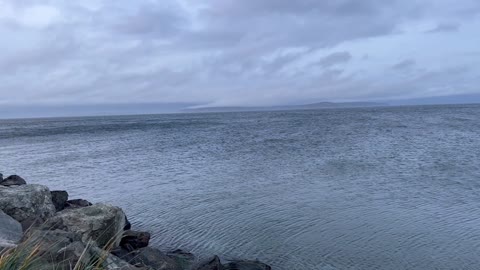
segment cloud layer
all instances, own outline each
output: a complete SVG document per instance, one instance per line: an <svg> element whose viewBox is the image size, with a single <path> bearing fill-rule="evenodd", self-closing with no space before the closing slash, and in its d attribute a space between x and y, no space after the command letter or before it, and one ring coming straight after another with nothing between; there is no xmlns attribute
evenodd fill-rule
<svg viewBox="0 0 480 270"><path fill-rule="evenodd" d="M404 0L298 0L215 0L205 1L183 0L119 0L115 1L99 0L70 1L64 0L37 1L33 0L0 0L0 104L80 104L153 102L168 103L188 103L218 105L271 105L317 101L378 100L479 93L480 80L480 2L476 0L428 0L424 1Z"/></svg>

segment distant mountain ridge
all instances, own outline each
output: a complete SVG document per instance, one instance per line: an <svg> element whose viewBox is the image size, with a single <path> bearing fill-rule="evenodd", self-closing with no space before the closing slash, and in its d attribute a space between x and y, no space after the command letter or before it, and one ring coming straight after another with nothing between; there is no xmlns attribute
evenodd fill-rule
<svg viewBox="0 0 480 270"><path fill-rule="evenodd" d="M386 103L368 102L344 102L340 103L332 102L318 102L320 103L315 103L299 105L270 106L246 107L208 107L198 108L184 109L183 112L234 112L257 111L270 111L293 110L302 110L317 109L340 108L352 108L373 107L390 106Z"/></svg>

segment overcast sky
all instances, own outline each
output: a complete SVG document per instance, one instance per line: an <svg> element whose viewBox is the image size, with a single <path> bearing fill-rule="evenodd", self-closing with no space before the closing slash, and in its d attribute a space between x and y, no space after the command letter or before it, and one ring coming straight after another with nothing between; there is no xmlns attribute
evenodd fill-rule
<svg viewBox="0 0 480 270"><path fill-rule="evenodd" d="M366 101L415 98L480 93L480 0L213 0L208 1L188 0L41 0L0 0L0 104L44 104L161 103L190 103L216 106L239 105L271 105L327 101Z"/></svg>

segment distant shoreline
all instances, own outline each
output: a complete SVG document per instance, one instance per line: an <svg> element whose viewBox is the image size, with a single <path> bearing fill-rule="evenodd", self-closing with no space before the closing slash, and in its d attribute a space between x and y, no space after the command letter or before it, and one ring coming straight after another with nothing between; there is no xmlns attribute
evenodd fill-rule
<svg viewBox="0 0 480 270"><path fill-rule="evenodd" d="M443 104L399 104L393 104L374 106L360 107L340 107L308 108L286 109L249 110L241 111L227 110L229 111L194 111L186 110L166 112L145 113L141 112L137 113L110 113L63 115L45 115L25 116L5 117L0 113L0 121L5 121L45 119L45 120L52 119L61 119L84 118L113 117L127 117L144 116L167 115L201 114L206 113L227 113L250 112L270 112L293 111L310 111L321 110L344 109L357 109L380 108L389 108L412 107L427 107L450 106L480 106L480 103L458 103L452 104L447 103Z"/></svg>

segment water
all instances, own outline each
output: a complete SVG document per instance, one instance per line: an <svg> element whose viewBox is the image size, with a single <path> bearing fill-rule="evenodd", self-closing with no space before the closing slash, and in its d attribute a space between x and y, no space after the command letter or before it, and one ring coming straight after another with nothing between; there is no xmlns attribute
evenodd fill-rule
<svg viewBox="0 0 480 270"><path fill-rule="evenodd" d="M74 198L82 197L95 202L105 201L123 207L137 229L145 229L154 233L153 245L166 249L180 247L204 257L217 254L227 258L256 258L269 263L279 270L320 269L478 269L480 264L480 105L459 106L429 106L278 112L191 114L28 120L0 120L0 170L5 174L19 173L30 182L45 184L54 189L67 189Z"/></svg>

